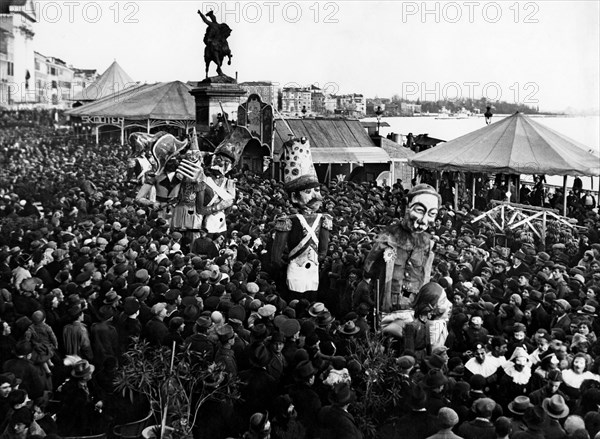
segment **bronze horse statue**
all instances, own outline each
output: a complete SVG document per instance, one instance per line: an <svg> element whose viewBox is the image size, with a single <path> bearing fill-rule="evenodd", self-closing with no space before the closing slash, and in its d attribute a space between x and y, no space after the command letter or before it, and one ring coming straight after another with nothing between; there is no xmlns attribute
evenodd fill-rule
<svg viewBox="0 0 600 439"><path fill-rule="evenodd" d="M230 27L225 23L218 23L214 15L213 11L209 11L206 16L199 10L197 11L207 26L206 32L203 41L206 46L204 52L204 58L206 66L206 76L208 79L208 72L211 61L215 63L217 67L217 74L220 76L225 76L221 68L224 58L228 56L228 66L231 62L232 54L228 44L227 39L230 35L232 31ZM208 16L212 20L207 20Z"/></svg>

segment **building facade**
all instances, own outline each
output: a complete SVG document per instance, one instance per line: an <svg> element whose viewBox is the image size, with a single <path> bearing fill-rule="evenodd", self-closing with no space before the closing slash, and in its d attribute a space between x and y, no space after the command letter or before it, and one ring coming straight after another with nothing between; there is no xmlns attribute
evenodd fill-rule
<svg viewBox="0 0 600 439"><path fill-rule="evenodd" d="M281 109L284 114L295 116L310 115L312 107L312 94L311 87L286 87L282 89L282 107ZM305 109L305 114L301 111Z"/></svg>
<svg viewBox="0 0 600 439"><path fill-rule="evenodd" d="M35 102L34 77L34 55L33 48L34 26L37 20L32 0L14 1L2 1L0 9L0 104L8 106L31 103Z"/></svg>
<svg viewBox="0 0 600 439"><path fill-rule="evenodd" d="M360 117L366 115L366 110L367 104L365 96L361 94L352 93L354 94L338 95L336 97L336 113L349 116Z"/></svg>
<svg viewBox="0 0 600 439"><path fill-rule="evenodd" d="M258 94L263 102L271 105L275 108L277 108L277 90L275 86L272 82L268 81L249 81L238 84L240 87L247 91L246 98L252 94Z"/></svg>
<svg viewBox="0 0 600 439"><path fill-rule="evenodd" d="M35 52L35 89L36 103L62 107L67 108L70 104L73 94L74 70L63 61L58 58L48 56Z"/></svg>

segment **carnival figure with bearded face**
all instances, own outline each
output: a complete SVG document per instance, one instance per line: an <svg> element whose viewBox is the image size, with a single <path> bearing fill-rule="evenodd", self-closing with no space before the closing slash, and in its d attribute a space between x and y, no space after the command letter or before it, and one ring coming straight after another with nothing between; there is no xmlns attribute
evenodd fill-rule
<svg viewBox="0 0 600 439"><path fill-rule="evenodd" d="M393 224L375 238L372 249L365 261L364 270L380 278L380 309L389 319L382 321L382 325L392 323L386 331L396 335L402 335L403 325L413 320L412 311L416 305L421 308L428 304L433 311L431 316L447 321L451 305L442 288L427 288L427 294L418 293L430 280L434 255L434 242L427 230L435 221L441 201L440 196L434 188L426 184L420 184L413 187L408 194L408 204L404 218L399 222ZM442 328L438 328L440 333L434 340L433 345L440 345L441 338L445 341Z"/></svg>
<svg viewBox="0 0 600 439"><path fill-rule="evenodd" d="M332 216L318 212L322 203L320 188L312 160L309 141L305 138L300 139L296 138L288 141L283 145L282 161L285 188L291 199L293 206L297 209L297 213L277 218L275 226L275 237L272 250L272 261L275 267L284 267L287 263L286 274L286 284L292 298L304 295L310 300L314 298L319 285L319 267L326 254L329 241L329 235L333 225ZM284 260L284 252L287 247L288 257Z"/></svg>

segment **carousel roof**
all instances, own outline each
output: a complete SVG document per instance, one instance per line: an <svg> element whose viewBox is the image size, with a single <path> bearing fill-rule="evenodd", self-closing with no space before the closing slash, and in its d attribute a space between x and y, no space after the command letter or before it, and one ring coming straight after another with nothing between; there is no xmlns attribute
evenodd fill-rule
<svg viewBox="0 0 600 439"><path fill-rule="evenodd" d="M132 120L144 120L148 119L167 120L195 120L195 102L193 96L189 93L191 86L179 81L145 84L130 88L126 90L68 111L67 114L73 116L88 116L121 117Z"/></svg>
<svg viewBox="0 0 600 439"><path fill-rule="evenodd" d="M543 125L529 117L518 112L497 122L417 154L408 161L414 167L443 171L458 171L482 173L497 173L596 176L600 175L600 159L589 151L591 149Z"/></svg>

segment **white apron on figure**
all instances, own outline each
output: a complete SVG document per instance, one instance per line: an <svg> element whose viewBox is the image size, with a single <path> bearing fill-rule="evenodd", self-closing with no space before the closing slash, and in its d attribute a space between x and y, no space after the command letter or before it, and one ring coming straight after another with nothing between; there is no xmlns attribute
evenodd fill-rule
<svg viewBox="0 0 600 439"><path fill-rule="evenodd" d="M316 235L316 231L320 224L322 215L318 214L312 226L309 226L302 214L297 216L306 234L300 242L290 253L291 258L287 270L287 285L290 290L296 292L317 291L319 283L319 268L318 255L316 250L319 241Z"/></svg>
<svg viewBox="0 0 600 439"><path fill-rule="evenodd" d="M217 212L205 215L204 220L204 225L209 233L222 233L227 231L226 218L223 210ZM234 198L230 193L226 191L225 186L228 180L224 178L222 185L218 186L210 176L206 180L206 184L213 190L214 196L206 207L210 207L217 204L222 200L228 201Z"/></svg>

